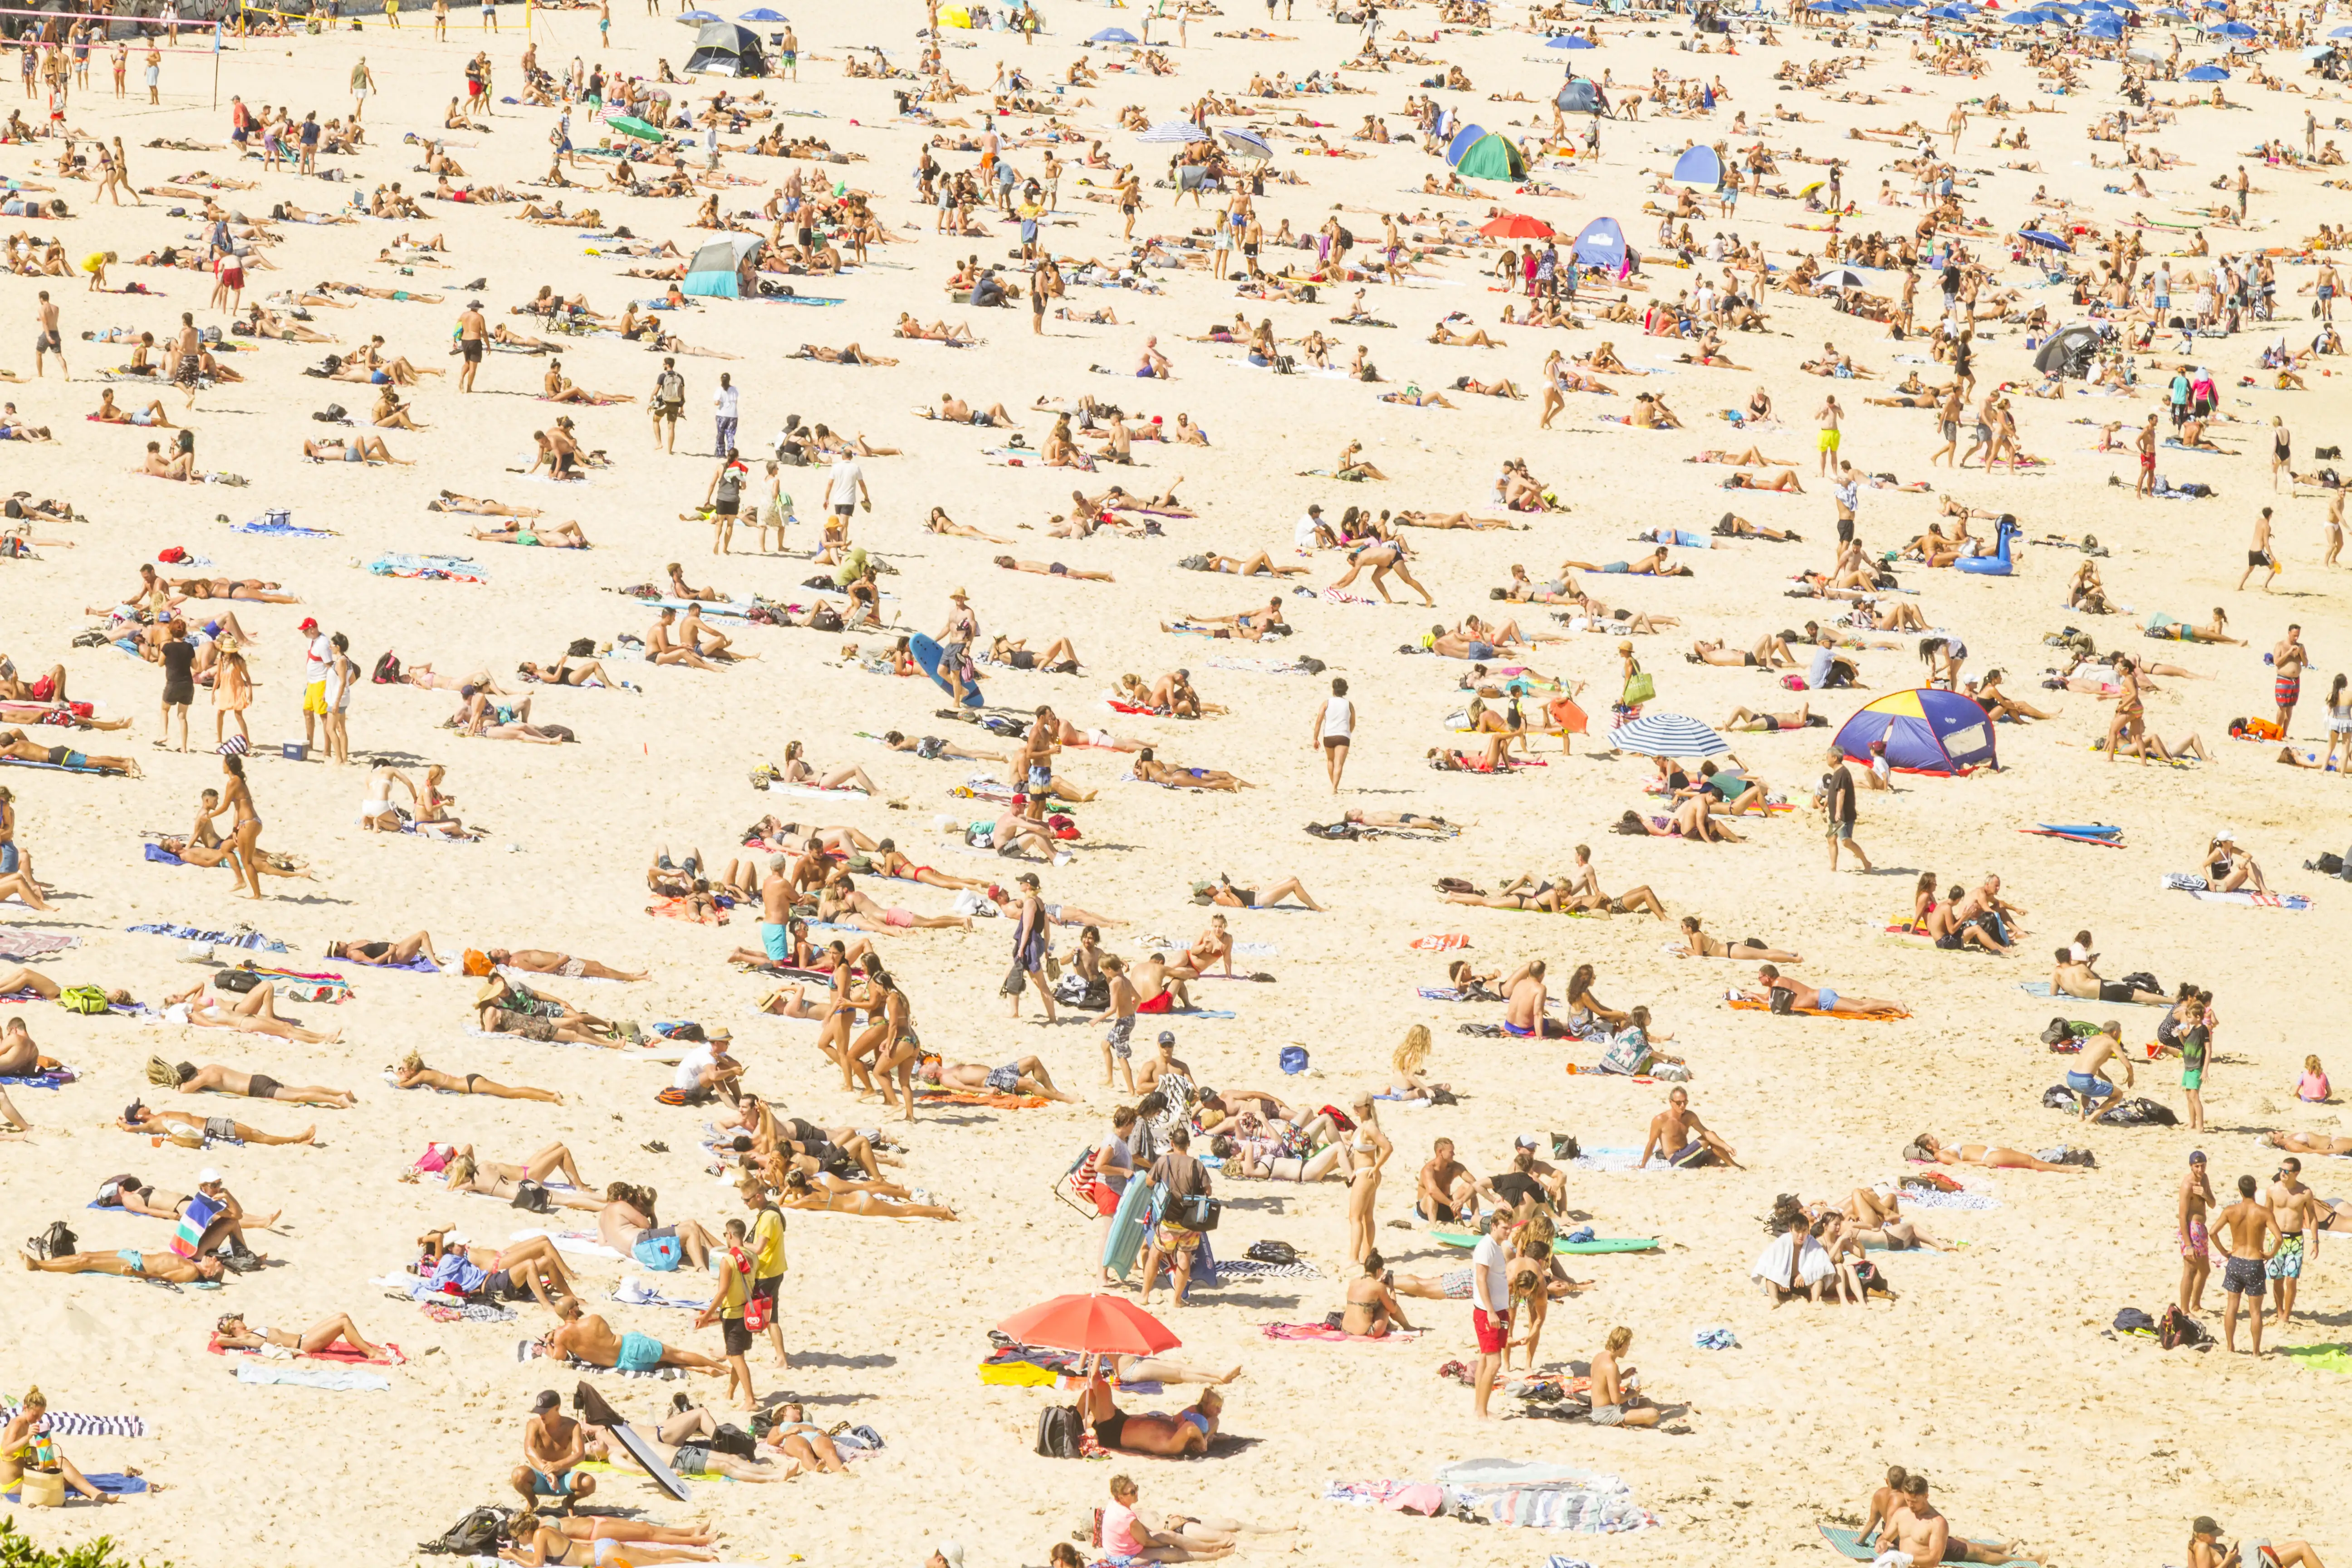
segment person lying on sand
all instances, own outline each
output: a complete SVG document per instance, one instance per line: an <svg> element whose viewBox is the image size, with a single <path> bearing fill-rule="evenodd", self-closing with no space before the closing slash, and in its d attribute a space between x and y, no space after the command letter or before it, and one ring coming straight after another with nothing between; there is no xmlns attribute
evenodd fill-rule
<svg viewBox="0 0 2352 1568"><path fill-rule="evenodd" d="M728 1372L725 1361L666 1345L663 1342L635 1331L617 1335L604 1317L587 1312L577 1298L567 1294L554 1303L560 1324L540 1341L549 1358L572 1358L600 1367L640 1373L670 1365L716 1376Z"/></svg>
<svg viewBox="0 0 2352 1568"><path fill-rule="evenodd" d="M184 1112L151 1110L136 1100L115 1124L119 1130L152 1137L161 1134L185 1147L202 1148L208 1140L229 1140L261 1145L307 1144L314 1142L315 1128L306 1128L300 1134L283 1136L267 1133L228 1118L202 1117Z"/></svg>
<svg viewBox="0 0 2352 1568"><path fill-rule="evenodd" d="M131 1247L114 1252L77 1252L41 1261L20 1250L20 1258L26 1270L66 1274L92 1273L152 1279L173 1284L219 1281L225 1267L216 1256L191 1261L171 1251L145 1253ZM91 1490L92 1500L111 1500Z"/></svg>
<svg viewBox="0 0 2352 1568"><path fill-rule="evenodd" d="M1702 958L1727 958L1743 961L1803 962L1801 955L1770 948L1749 939L1728 942L1721 939L1706 935L1702 931L1700 916L1688 915L1680 921L1684 936L1675 948L1682 956Z"/></svg>
<svg viewBox="0 0 2352 1568"><path fill-rule="evenodd" d="M223 1349L257 1351L275 1346L311 1355L343 1342L366 1360L381 1360L398 1353L368 1340L347 1313L338 1313L298 1331L271 1327L268 1324L249 1325L244 1313L233 1311L217 1318L213 1336Z"/></svg>
<svg viewBox="0 0 2352 1568"><path fill-rule="evenodd" d="M152 1057L145 1072L149 1083L190 1094L206 1092L307 1105L321 1105L346 1110L356 1104L356 1096L348 1091L319 1087L287 1087L268 1074L239 1071L214 1063L199 1068L191 1063L169 1064ZM333 1043L322 1037L315 1037L302 1043ZM266 982L256 985L256 992L268 990Z"/></svg>
<svg viewBox="0 0 2352 1568"><path fill-rule="evenodd" d="M418 1238L421 1257L409 1269L446 1293L499 1303L534 1300L552 1311L556 1297L577 1294L551 1239L541 1235L497 1249L474 1246L450 1224L435 1227Z"/></svg>
<svg viewBox="0 0 2352 1568"><path fill-rule="evenodd" d="M927 1059L915 1074L916 1081L948 1089L976 1093L1032 1096L1075 1104L1077 1100L1058 1090L1042 1059L1030 1054L996 1068L975 1063Z"/></svg>
<svg viewBox="0 0 2352 1568"><path fill-rule="evenodd" d="M2048 1162L2005 1146L1969 1143L1947 1146L1932 1134L1922 1132L1904 1152L1905 1158L1947 1164L1973 1164L1994 1168L2011 1168L2066 1173L2080 1173L2085 1166Z"/></svg>
<svg viewBox="0 0 2352 1568"><path fill-rule="evenodd" d="M1830 987L1813 987L1782 975L1774 963L1767 963L1759 967L1760 987L1740 993L1748 999L1771 1005L1776 991L1789 992L1792 1008L1834 1014L1859 1014L1906 1011L1899 1002L1843 994Z"/></svg>
<svg viewBox="0 0 2352 1568"><path fill-rule="evenodd" d="M440 969L447 966L434 949L428 933L421 931L397 942L377 941L344 941L329 942L324 954L329 959L382 967L410 967L420 955Z"/></svg>
<svg viewBox="0 0 2352 1568"><path fill-rule="evenodd" d="M1098 1373L1089 1381L1077 1404L1079 1416L1090 1425L1098 1443L1105 1448L1169 1458L1192 1458L1205 1454L1218 1428L1223 1398L1213 1388L1205 1390L1194 1404L1178 1412L1120 1412L1115 1404L1110 1384Z"/></svg>
<svg viewBox="0 0 2352 1568"><path fill-rule="evenodd" d="M540 1088L506 1086L493 1081L478 1073L454 1074L429 1068L417 1052L410 1051L393 1072L393 1087L402 1089L429 1089L454 1094L477 1094L503 1099L536 1100L559 1104L565 1103L563 1094Z"/></svg>
<svg viewBox="0 0 2352 1568"><path fill-rule="evenodd" d="M959 1218L952 1209L931 1204L898 1199L866 1191L834 1191L818 1189L806 1173L796 1169L787 1173L782 1205L786 1208L880 1217L903 1218L925 1217L950 1221Z"/></svg>

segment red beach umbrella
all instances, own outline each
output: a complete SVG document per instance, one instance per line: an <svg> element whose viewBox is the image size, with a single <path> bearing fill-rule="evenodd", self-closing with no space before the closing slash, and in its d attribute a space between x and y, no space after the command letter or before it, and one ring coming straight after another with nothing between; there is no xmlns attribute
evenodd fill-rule
<svg viewBox="0 0 2352 1568"><path fill-rule="evenodd" d="M1556 237L1555 232L1548 223L1530 215L1505 213L1481 226L1480 233L1490 237L1518 239Z"/></svg>
<svg viewBox="0 0 2352 1568"><path fill-rule="evenodd" d="M1120 1296L1091 1295L1060 1296L1014 1314L998 1325L999 1331L1021 1343L1076 1352L1116 1353L1148 1355L1178 1347L1181 1342L1159 1320Z"/></svg>

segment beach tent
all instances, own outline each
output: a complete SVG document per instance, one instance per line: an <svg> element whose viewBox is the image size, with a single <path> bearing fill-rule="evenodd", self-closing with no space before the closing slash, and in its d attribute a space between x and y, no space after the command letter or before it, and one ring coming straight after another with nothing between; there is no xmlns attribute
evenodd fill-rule
<svg viewBox="0 0 2352 1568"><path fill-rule="evenodd" d="M730 22L716 20L702 24L685 68L688 75L699 72L742 78L765 76L767 72L761 41L753 30Z"/></svg>
<svg viewBox="0 0 2352 1568"><path fill-rule="evenodd" d="M1673 167L1672 179L1686 185L1713 187L1721 184L1722 167L1719 157L1710 146L1693 145L1683 152Z"/></svg>
<svg viewBox="0 0 2352 1568"><path fill-rule="evenodd" d="M1562 113L1606 114L1609 110L1607 100L1598 84L1589 78L1570 76L1555 97L1555 106Z"/></svg>
<svg viewBox="0 0 2352 1568"><path fill-rule="evenodd" d="M1464 152L1487 133L1483 127L1472 123L1463 125L1454 132L1447 142L1444 155L1449 164L1457 163Z"/></svg>
<svg viewBox="0 0 2352 1568"><path fill-rule="evenodd" d="M1616 220L1605 216L1593 219L1578 235L1572 247L1576 264L1617 269L1622 264L1639 265L1638 254L1633 251Z"/></svg>
<svg viewBox="0 0 2352 1568"><path fill-rule="evenodd" d="M1527 178L1528 170L1525 159L1517 148L1501 134L1489 132L1465 147L1454 163L1457 172L1467 178L1518 181Z"/></svg>
<svg viewBox="0 0 2352 1568"><path fill-rule="evenodd" d="M1889 765L1905 772L1952 775L1980 766L1998 766L1992 721L1972 698L1940 689L1914 689L1880 697L1854 713L1838 731L1833 744L1848 757L1867 762L1873 743L1885 741Z"/></svg>
<svg viewBox="0 0 2352 1568"><path fill-rule="evenodd" d="M756 259L764 248L764 241L756 236L732 234L700 247L692 258L680 290L689 296L740 298L738 277L740 265L747 258Z"/></svg>
<svg viewBox="0 0 2352 1568"><path fill-rule="evenodd" d="M2078 324L2060 330L2042 345L2035 357L2034 365L2044 374L2075 377L2084 376L2102 341L2096 329Z"/></svg>

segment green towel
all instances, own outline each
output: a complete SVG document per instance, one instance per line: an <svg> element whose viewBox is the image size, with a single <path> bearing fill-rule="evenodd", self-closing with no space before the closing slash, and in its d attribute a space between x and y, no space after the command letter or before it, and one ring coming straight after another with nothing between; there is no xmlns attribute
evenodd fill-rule
<svg viewBox="0 0 2352 1568"><path fill-rule="evenodd" d="M2344 1374L2352 1374L2352 1343L2340 1343L2275 1347L2274 1353L2291 1358L2304 1364Z"/></svg>

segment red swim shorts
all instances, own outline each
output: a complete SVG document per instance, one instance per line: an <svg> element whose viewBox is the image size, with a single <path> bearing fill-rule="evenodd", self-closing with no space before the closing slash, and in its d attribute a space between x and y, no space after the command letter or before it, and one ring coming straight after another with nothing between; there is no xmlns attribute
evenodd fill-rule
<svg viewBox="0 0 2352 1568"><path fill-rule="evenodd" d="M1171 1011L1173 1000L1172 992L1164 991L1160 994L1137 1005L1137 1012L1140 1014L1165 1014Z"/></svg>
<svg viewBox="0 0 2352 1568"><path fill-rule="evenodd" d="M1508 1337L1509 1313L1491 1314L1483 1309L1474 1308L1474 1322L1480 1353L1484 1355L1498 1355L1503 1352Z"/></svg>
<svg viewBox="0 0 2352 1568"><path fill-rule="evenodd" d="M1099 1215L1106 1217L1115 1215L1121 1202L1121 1193L1098 1181L1092 1184L1091 1195Z"/></svg>

